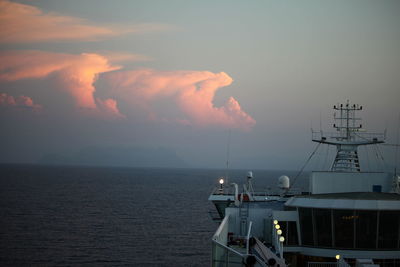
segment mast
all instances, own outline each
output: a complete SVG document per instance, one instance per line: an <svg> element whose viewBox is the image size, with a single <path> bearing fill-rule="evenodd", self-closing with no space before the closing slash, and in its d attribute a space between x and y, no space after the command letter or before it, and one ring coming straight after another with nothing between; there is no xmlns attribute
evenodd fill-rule
<svg viewBox="0 0 400 267"><path fill-rule="evenodd" d="M313 136L312 141L325 144L336 146L336 155L330 170L333 171L360 172L361 170L358 154L358 147L360 146L384 143L384 134L376 134L366 133L359 122L361 118L356 117L356 112L361 111L363 107L357 104L350 105L348 100L346 104L335 105L333 108L335 110L334 117L335 122L332 127L337 131L332 133L313 132ZM337 118L336 112L340 113Z"/></svg>

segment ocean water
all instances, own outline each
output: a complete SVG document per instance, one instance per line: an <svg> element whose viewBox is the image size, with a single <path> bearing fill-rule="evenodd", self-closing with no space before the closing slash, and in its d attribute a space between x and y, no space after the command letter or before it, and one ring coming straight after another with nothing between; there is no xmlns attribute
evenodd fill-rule
<svg viewBox="0 0 400 267"><path fill-rule="evenodd" d="M213 207L207 200L219 177L225 174L223 170L127 168L45 166L31 165L0 165L0 266L190 266L210 266L211 250L211 238L217 227L216 223L212 221L208 213ZM282 174L292 175L295 173L270 171L254 171L256 188L275 187L277 178ZM235 170L229 172L231 179L243 183L246 170Z"/></svg>

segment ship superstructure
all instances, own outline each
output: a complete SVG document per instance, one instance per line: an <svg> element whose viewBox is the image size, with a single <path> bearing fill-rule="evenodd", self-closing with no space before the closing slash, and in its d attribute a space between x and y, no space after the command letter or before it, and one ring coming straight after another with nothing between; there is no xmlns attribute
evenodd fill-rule
<svg viewBox="0 0 400 267"><path fill-rule="evenodd" d="M212 266L288 266L337 266L400 266L400 206L399 177L383 172L364 171L360 163L358 151L359 146L376 145L384 142L385 134L372 134L365 132L357 115L363 108L358 105L351 105L347 103L334 106L334 133L313 132L312 140L317 143L336 147L336 155L329 170L312 172L309 178L309 192L295 192L289 184L289 178L284 176L279 178L279 190L274 194L258 193L253 191L249 174L243 191L239 192L238 185L234 184L231 191L221 183L218 191L214 191L209 198L215 205L222 220L217 231L212 239L213 245Z"/></svg>

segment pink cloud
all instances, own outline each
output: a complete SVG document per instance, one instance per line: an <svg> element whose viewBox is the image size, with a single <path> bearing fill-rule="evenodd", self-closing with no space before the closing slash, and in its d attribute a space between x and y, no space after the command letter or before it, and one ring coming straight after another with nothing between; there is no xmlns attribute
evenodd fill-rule
<svg viewBox="0 0 400 267"><path fill-rule="evenodd" d="M100 26L92 25L87 21L83 19L69 16L65 16L54 12L50 12L46 13L35 6L12 2L5 0L0 0L0 25L3 25L0 29L0 43L18 43L56 41L94 41L103 38L111 37L129 33L137 33L163 30L171 28L171 26L155 24L148 24L130 25L129 27L115 26Z"/></svg>
<svg viewBox="0 0 400 267"><path fill-rule="evenodd" d="M107 114L112 118L125 118L126 116L120 113L119 109L118 109L116 100L110 98L103 100L99 98L97 98L96 101L99 108L101 110L105 113L103 114Z"/></svg>
<svg viewBox="0 0 400 267"><path fill-rule="evenodd" d="M135 107L146 111L149 118L165 121L168 114L164 110L157 108L158 101L162 100L164 104L169 103L169 109L176 107L179 115L172 118L177 122L199 126L220 126L234 128L238 128L246 130L252 128L255 124L255 120L249 115L242 110L238 102L232 96L222 107L216 107L213 102L216 91L232 83L233 79L224 72L218 73L214 73L206 71L158 71L147 69L142 70L124 71L110 73L104 76L114 89L114 94Z"/></svg>
<svg viewBox="0 0 400 267"><path fill-rule="evenodd" d="M22 95L18 97L14 97L4 93L0 93L0 106L5 106L22 107L26 107L31 108L37 110L41 108L41 105L35 104L31 98L26 96Z"/></svg>
<svg viewBox="0 0 400 267"><path fill-rule="evenodd" d="M147 69L128 71L114 71L121 68L110 63L109 59L102 55L91 53L77 55L26 50L24 51L14 51L0 52L0 81L10 82L25 79L45 79L50 77L58 84L53 90L62 90L68 93L74 100L77 107L89 114L102 116L106 118L145 117L152 120L198 126L211 126L235 128L246 130L251 129L255 124L255 120L243 110L237 100L231 96L223 106L214 106L215 93L221 88L230 85L234 80L224 72L214 73L207 71L158 71ZM94 85L100 74L102 74L102 81L109 85L103 91L104 98L95 97L96 89ZM120 61L134 59L126 54L114 54L114 59ZM119 103L124 103L124 115L119 111ZM25 105L29 106L29 99L25 99Z"/></svg>
<svg viewBox="0 0 400 267"><path fill-rule="evenodd" d="M115 70L121 68L118 66L112 66L106 58L97 54L84 54L76 55L35 51L9 51L0 53L0 81L13 81L31 78L35 79L48 77L50 75L54 75L60 87L71 95L75 101L78 107L95 109L97 106L93 95L95 91L93 84L96 80L99 74L105 72Z"/></svg>

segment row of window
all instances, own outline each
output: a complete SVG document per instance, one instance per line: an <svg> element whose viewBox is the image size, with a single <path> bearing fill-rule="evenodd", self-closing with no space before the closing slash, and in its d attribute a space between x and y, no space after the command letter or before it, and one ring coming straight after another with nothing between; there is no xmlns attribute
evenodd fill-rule
<svg viewBox="0 0 400 267"><path fill-rule="evenodd" d="M400 249L400 211L376 211L354 210L342 210L303 208L299 208L299 216L302 244L308 246L357 249Z"/></svg>

